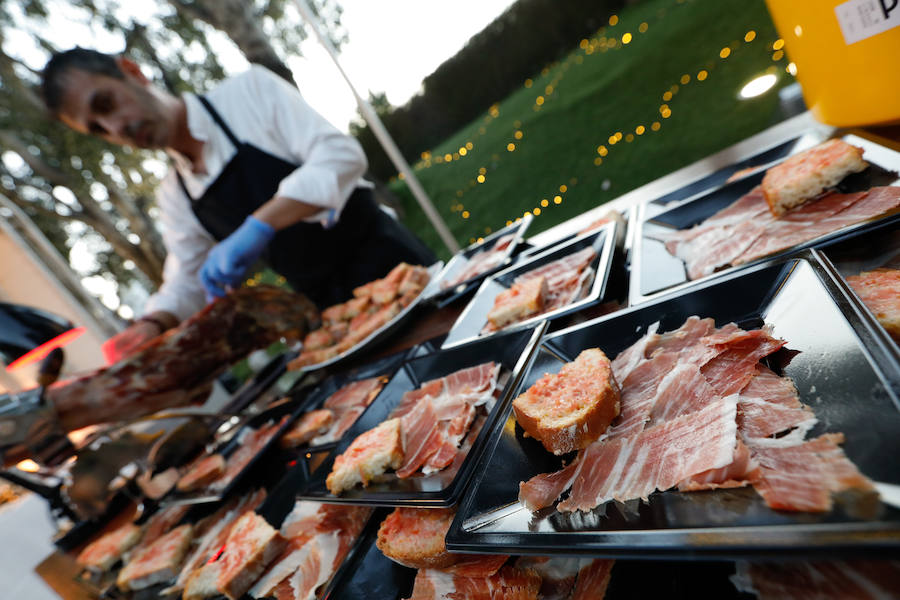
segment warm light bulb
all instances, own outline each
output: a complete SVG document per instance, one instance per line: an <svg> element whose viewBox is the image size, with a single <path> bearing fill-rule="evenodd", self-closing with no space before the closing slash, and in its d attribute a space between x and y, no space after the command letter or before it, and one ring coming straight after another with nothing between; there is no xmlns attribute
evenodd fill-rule
<svg viewBox="0 0 900 600"><path fill-rule="evenodd" d="M755 78L743 86L739 94L741 98L747 99L759 96L766 92L774 86L777 81L776 75L772 74L766 74Z"/></svg>

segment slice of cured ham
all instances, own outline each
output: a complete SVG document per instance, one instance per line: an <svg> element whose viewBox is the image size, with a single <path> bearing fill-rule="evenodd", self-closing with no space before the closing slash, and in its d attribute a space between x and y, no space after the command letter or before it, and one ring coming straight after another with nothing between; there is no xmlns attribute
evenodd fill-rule
<svg viewBox="0 0 900 600"><path fill-rule="evenodd" d="M759 187L753 189L731 205L690 229L652 234L655 238L664 242L668 252L684 261L689 279L695 279L706 276L724 267L743 264L808 242L847 227L895 212L900 206L900 186L873 187L869 191L846 194L829 193L776 217L770 213Z"/></svg>
<svg viewBox="0 0 900 600"><path fill-rule="evenodd" d="M900 342L900 268L880 268L870 271L863 272L858 275L847 277L847 282L879 322L894 339Z"/></svg>
<svg viewBox="0 0 900 600"><path fill-rule="evenodd" d="M645 500L654 491L668 489L698 473L723 467L732 462L736 441L736 397L729 397L710 404L703 409L651 428L633 436L598 442L585 449L579 457L579 470L574 478L569 497L557 506L558 510L565 512L577 510L588 511L610 500L626 501L639 498Z"/></svg>
<svg viewBox="0 0 900 600"><path fill-rule="evenodd" d="M751 449L753 457L760 465L760 479L753 485L769 507L780 510L815 512L826 512L832 508L831 493L851 489L872 492L874 488L869 480L863 476L837 445L843 441L843 434L826 434L812 440L798 444L780 445L778 439L769 445L752 444Z"/></svg>
<svg viewBox="0 0 900 600"><path fill-rule="evenodd" d="M323 404L323 409L332 412L332 419L330 427L325 431L309 440L310 445L315 446L337 441L351 427L380 392L386 382L385 377L374 377L350 383L342 387L329 397Z"/></svg>
<svg viewBox="0 0 900 600"><path fill-rule="evenodd" d="M673 420L631 436L596 442L581 452L575 462L562 471L549 476L541 475L520 486L520 498L532 510L549 505L556 497L550 499L550 494L562 485L571 483L570 496L556 507L565 512L577 510L588 511L610 500L624 501L639 498L646 499L654 490L665 490L696 474L726 466L732 462L736 441L736 396L715 401L700 411Z"/></svg>
<svg viewBox="0 0 900 600"><path fill-rule="evenodd" d="M742 441L738 440L732 462L722 468L709 470L693 476L689 479L678 484L679 491L693 491L740 487L748 485L758 480L760 476L759 464L753 459L749 449Z"/></svg>
<svg viewBox="0 0 900 600"><path fill-rule="evenodd" d="M506 566L489 577L466 577L429 569L418 570L412 595L409 600L457 600L463 598L467 600L537 600L541 582L540 576L533 570Z"/></svg>

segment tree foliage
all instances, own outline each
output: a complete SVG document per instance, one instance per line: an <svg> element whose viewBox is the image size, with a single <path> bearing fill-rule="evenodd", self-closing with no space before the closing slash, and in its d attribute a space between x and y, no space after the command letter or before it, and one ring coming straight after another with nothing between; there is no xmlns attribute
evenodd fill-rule
<svg viewBox="0 0 900 600"><path fill-rule="evenodd" d="M52 52L81 45L109 52L121 52L140 64L148 76L165 86L171 93L202 92L227 75L225 57L243 55L246 61L262 64L292 82L285 58L294 54L306 35L288 0L74 0L65 4L36 0L0 0L0 194L24 210L70 263L79 244L93 260L78 262L81 277L98 276L118 285L121 291L137 283L151 290L161 282L165 252L155 220L154 191L165 168L163 153L122 148L76 133L48 117L39 96L40 69ZM341 9L331 0L312 2L338 47L346 38L340 26ZM106 48L80 41L96 37L106 40Z"/></svg>
<svg viewBox="0 0 900 600"><path fill-rule="evenodd" d="M383 103L378 106L379 115L407 160L412 161L484 112L494 103L501 100L544 66L568 52L583 38L590 35L606 22L607 18L625 4L625 0L518 0L483 30L471 38L463 49L446 61L424 80L422 92L414 97L404 106L393 109ZM356 122L351 130L361 142L369 158L370 169L376 177L387 180L397 172L371 131L363 122Z"/></svg>

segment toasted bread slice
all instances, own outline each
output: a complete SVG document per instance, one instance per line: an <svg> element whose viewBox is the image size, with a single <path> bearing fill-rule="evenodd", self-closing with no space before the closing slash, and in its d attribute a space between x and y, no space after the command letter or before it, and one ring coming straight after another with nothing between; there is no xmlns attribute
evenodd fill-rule
<svg viewBox="0 0 900 600"><path fill-rule="evenodd" d="M401 262L396 266L383 278L376 281L373 286L371 296L373 301L377 304L385 304L389 302L399 295L399 288L401 283L409 272L413 267L407 263Z"/></svg>
<svg viewBox="0 0 900 600"><path fill-rule="evenodd" d="M217 562L220 566L216 580L216 589L231 600L236 600L242 596L265 570L269 563L281 553L287 542L263 517L254 512L248 512L240 517L231 528L222 553Z"/></svg>
<svg viewBox="0 0 900 600"><path fill-rule="evenodd" d="M326 432L333 421L334 415L330 409L318 409L305 414L279 439L279 445L284 448L294 448L305 444L317 436Z"/></svg>
<svg viewBox="0 0 900 600"><path fill-rule="evenodd" d="M546 374L513 402L513 407L517 421L527 434L539 440L549 452L559 455L583 448L600 437L620 411L620 390L612 372L610 362L602 350L595 348L582 351L576 360L563 366L558 374Z"/></svg>
<svg viewBox="0 0 900 600"><path fill-rule="evenodd" d="M761 183L762 192L772 214L779 216L790 210L815 198L850 174L864 170L869 165L862 159L863 149L849 144L840 139L832 139L790 157L780 164L768 169Z"/></svg>
<svg viewBox="0 0 900 600"><path fill-rule="evenodd" d="M226 462L223 456L219 454L212 454L204 457L191 466L188 470L178 481L176 485L177 490L181 492L192 492L203 488L215 481L224 474L226 467Z"/></svg>
<svg viewBox="0 0 900 600"><path fill-rule="evenodd" d="M365 486L375 477L384 473L389 469L398 469L403 463L403 451L400 418L386 420L376 427L357 437L343 453L336 458L331 473L327 476L326 485L331 494L338 495L344 490L350 489L361 483Z"/></svg>
<svg viewBox="0 0 900 600"><path fill-rule="evenodd" d="M142 529L137 525L130 522L104 535L84 548L76 559L78 563L84 566L105 571L118 561L126 551L138 543L141 537Z"/></svg>
<svg viewBox="0 0 900 600"><path fill-rule="evenodd" d="M185 524L174 529L131 557L131 558L119 573L117 580L118 587L123 590L139 590L174 579L179 572L179 568L192 541L193 527L189 524Z"/></svg>
<svg viewBox="0 0 900 600"><path fill-rule="evenodd" d="M182 594L182 600L204 600L208 598L212 598L219 595L216 585L221 566L218 562L204 564L201 568L195 570L188 579Z"/></svg>
<svg viewBox="0 0 900 600"><path fill-rule="evenodd" d="M315 330L306 335L303 341L303 347L304 351L308 351L319 350L333 345L336 341L332 333L331 328L322 328Z"/></svg>
<svg viewBox="0 0 900 600"><path fill-rule="evenodd" d="M544 305L544 301L548 291L546 278L542 276L515 282L509 289L503 291L495 298L494 305L488 314L487 319L495 327L499 329L507 325L521 320L540 311Z"/></svg>
<svg viewBox="0 0 900 600"><path fill-rule="evenodd" d="M428 271L425 267L416 265L411 267L406 273L399 285L398 290L398 295L403 296L412 293L420 293L428 283L430 278Z"/></svg>
<svg viewBox="0 0 900 600"><path fill-rule="evenodd" d="M456 508L439 509L397 508L381 523L377 536L376 545L384 555L402 565L413 568L435 568L440 569L448 567L456 562L458 556L446 551L445 538L456 512Z"/></svg>

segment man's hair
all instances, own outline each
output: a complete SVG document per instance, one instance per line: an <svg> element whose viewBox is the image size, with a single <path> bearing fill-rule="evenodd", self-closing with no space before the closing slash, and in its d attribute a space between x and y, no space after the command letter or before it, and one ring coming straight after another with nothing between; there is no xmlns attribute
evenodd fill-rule
<svg viewBox="0 0 900 600"><path fill-rule="evenodd" d="M60 108L65 90L65 77L70 69L79 69L86 72L105 75L119 79L124 79L124 74L119 67L114 55L107 54L84 48L76 47L65 52L55 53L47 63L43 71L42 80L42 93L45 105L53 114L57 114Z"/></svg>

